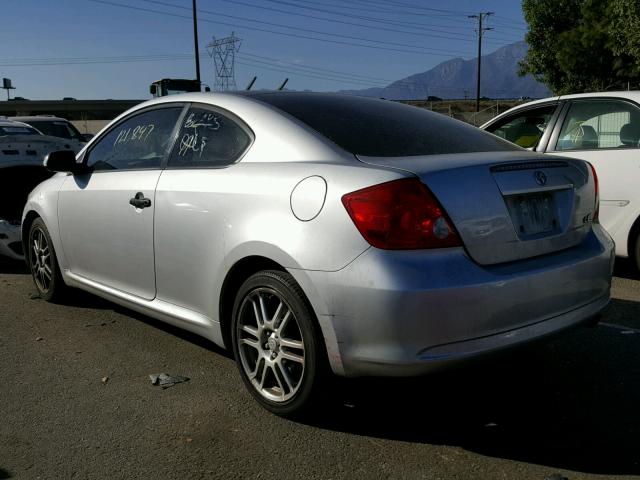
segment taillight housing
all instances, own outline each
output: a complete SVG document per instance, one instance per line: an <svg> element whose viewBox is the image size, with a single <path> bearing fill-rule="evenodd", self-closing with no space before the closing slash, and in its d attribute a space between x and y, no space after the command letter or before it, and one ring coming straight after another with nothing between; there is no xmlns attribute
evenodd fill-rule
<svg viewBox="0 0 640 480"><path fill-rule="evenodd" d="M355 225L367 242L377 248L394 250L405 249L426 249L461 246L460 238L443 208L425 185L418 178L409 178L384 183L346 194L342 198L342 202Z"/></svg>
<svg viewBox="0 0 640 480"><path fill-rule="evenodd" d="M595 204L593 218L593 222L599 223L599 182L597 174L595 168L592 164L587 162L591 169L593 175L595 192Z"/></svg>

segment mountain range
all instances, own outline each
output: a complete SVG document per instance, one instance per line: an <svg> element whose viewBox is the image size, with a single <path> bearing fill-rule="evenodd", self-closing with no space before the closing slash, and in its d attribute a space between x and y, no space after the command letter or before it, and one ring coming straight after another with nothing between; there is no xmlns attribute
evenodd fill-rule
<svg viewBox="0 0 640 480"><path fill-rule="evenodd" d="M360 90L342 90L341 93L398 100L423 99L431 96L449 99L475 98L476 90L477 58L466 60L462 58L456 58L441 63L427 71L415 74L396 81L385 87L376 87ZM553 95L545 85L537 81L530 74L523 77L518 76L518 62L524 58L528 47L524 40L502 47L487 55L482 55L481 72L481 96L492 98L517 98L522 97L541 98Z"/></svg>

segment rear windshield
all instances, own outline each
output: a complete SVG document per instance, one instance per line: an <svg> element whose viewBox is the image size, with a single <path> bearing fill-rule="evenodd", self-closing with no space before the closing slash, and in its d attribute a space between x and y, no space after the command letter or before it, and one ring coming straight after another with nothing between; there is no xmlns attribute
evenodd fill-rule
<svg viewBox="0 0 640 480"><path fill-rule="evenodd" d="M40 135L37 131L33 129L28 127L18 126L0 126L0 136L11 135Z"/></svg>
<svg viewBox="0 0 640 480"><path fill-rule="evenodd" d="M285 92L256 94L254 98L271 105L295 117L348 152L365 156L390 157L513 150L521 150L512 144L474 127L441 114L391 101L345 95Z"/></svg>
<svg viewBox="0 0 640 480"><path fill-rule="evenodd" d="M44 121L38 120L28 122L30 124L39 130L45 135L53 136L68 139L76 139L82 141L84 141L79 132L72 124L61 121L52 121L48 120Z"/></svg>

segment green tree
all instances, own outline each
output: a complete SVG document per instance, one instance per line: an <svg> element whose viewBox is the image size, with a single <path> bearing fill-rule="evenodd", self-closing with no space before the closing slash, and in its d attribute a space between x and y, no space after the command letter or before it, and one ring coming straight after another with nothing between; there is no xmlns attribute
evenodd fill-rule
<svg viewBox="0 0 640 480"><path fill-rule="evenodd" d="M616 59L615 69L623 76L629 77L629 81L637 81L640 76L640 2L637 0L619 0L613 3L610 14L611 18L611 24L612 40L611 47Z"/></svg>
<svg viewBox="0 0 640 480"><path fill-rule="evenodd" d="M520 64L520 75L531 73L538 80L544 83L556 94L577 93L627 87L628 82L636 86L640 81L640 6L638 0L523 0L523 10L525 19L529 25L529 31L525 37L530 46L527 55Z"/></svg>

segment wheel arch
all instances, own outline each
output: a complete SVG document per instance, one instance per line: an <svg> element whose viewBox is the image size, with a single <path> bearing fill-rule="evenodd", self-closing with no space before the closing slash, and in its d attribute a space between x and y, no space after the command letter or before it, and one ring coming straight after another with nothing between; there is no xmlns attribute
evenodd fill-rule
<svg viewBox="0 0 640 480"><path fill-rule="evenodd" d="M21 226L22 240L23 250L25 253L25 261L27 261L28 241L29 231L32 225L36 218L41 218L41 215L37 211L33 210L29 210L25 216Z"/></svg>
<svg viewBox="0 0 640 480"><path fill-rule="evenodd" d="M230 351L232 350L231 333L231 319L236 293L242 284L252 275L263 270L274 270L286 272L286 268L277 262L267 257L258 255L253 255L242 258L235 262L226 275L221 288L219 307L219 313L220 325L224 346Z"/></svg>
<svg viewBox="0 0 640 480"><path fill-rule="evenodd" d="M640 264L640 259L635 258L635 242L638 237L640 237L640 216L638 216L632 225L629 231L629 234L627 238L627 248L628 256L632 259L636 261L639 266Z"/></svg>

